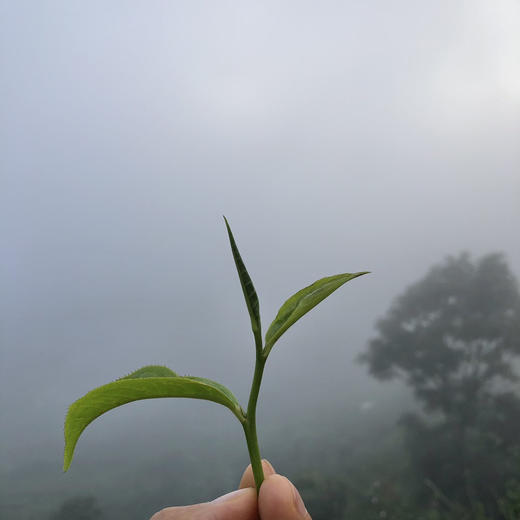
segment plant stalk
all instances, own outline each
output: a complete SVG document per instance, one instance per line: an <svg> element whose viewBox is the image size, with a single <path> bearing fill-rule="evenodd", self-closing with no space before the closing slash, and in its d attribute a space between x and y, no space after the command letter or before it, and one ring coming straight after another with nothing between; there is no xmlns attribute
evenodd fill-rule
<svg viewBox="0 0 520 520"><path fill-rule="evenodd" d="M264 476L259 448L256 427L256 409L258 397L266 359L261 352L257 352L254 375L250 393L246 416L246 420L243 425L256 487L258 493L261 485L264 479Z"/></svg>

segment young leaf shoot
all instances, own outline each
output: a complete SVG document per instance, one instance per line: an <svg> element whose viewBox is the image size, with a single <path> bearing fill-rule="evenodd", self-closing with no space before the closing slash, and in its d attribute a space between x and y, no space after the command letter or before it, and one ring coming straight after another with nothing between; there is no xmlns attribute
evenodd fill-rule
<svg viewBox="0 0 520 520"><path fill-rule="evenodd" d="M179 376L167 367L152 365L141 368L126 376L91 391L70 406L65 421L65 437L64 470L67 471L72 461L76 444L84 429L99 416L115 408L134 401L156 398L181 397L212 401L228 408L242 425L245 436L251 462L256 486L258 491L264 478L256 429L256 407L265 364L273 345L294 323L345 283L368 272L346 273L322 278L291 296L282 306L267 331L264 343L262 339L258 296L240 254L228 222L224 217L233 256L251 322L251 326L255 342L256 356L254 374L247 408L245 412L231 391L219 383L199 377Z"/></svg>

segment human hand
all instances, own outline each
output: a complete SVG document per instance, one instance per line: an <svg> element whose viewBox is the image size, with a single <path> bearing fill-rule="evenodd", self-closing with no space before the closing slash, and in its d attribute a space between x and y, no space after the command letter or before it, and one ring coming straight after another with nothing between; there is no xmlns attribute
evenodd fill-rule
<svg viewBox="0 0 520 520"><path fill-rule="evenodd" d="M277 474L271 464L267 460L262 461L265 479L257 497L252 470L250 464L245 471L240 482L239 489L218 498L211 502L192 505L166 508L155 514L150 520L312 520L298 492L294 486L287 478Z"/></svg>

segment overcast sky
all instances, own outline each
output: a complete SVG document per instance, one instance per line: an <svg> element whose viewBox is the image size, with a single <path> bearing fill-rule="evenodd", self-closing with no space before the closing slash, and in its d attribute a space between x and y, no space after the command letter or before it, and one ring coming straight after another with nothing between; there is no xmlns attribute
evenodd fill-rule
<svg viewBox="0 0 520 520"><path fill-rule="evenodd" d="M466 250L476 255L503 250L517 276L520 271L520 6L516 0L483 1L235 1L20 1L0 1L1 219L0 367L3 451L16 435L17 446L35 446L35 431L60 440L65 406L85 392L147 363L165 363L178 372L217 378L246 400L253 351L247 317L221 217L226 214L257 289L265 330L284 299L321 276L369 269L372 274L349 283L279 341L267 368L263 398L277 397L277 404L285 407L302 397L320 407L348 374L346 392L361 402L369 378L353 360L372 333L372 325L396 295L446 255ZM323 377L322 394L313 401L300 380L307 374ZM288 397L274 393L284 386Z"/></svg>

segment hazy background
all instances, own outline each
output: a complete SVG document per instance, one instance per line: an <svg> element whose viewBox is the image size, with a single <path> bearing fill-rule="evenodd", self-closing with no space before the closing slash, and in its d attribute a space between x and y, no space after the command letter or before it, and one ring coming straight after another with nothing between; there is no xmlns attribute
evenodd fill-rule
<svg viewBox="0 0 520 520"><path fill-rule="evenodd" d="M211 403L161 400L136 403L109 413L85 431L69 474L61 474L63 419L68 405L87 391L146 364L166 364L179 373L206 376L226 384L244 403L249 389L254 350L248 319L221 215L226 214L258 293L265 330L286 297L323 275L370 269L372 274L349 283L287 333L274 349L266 370L259 406L259 434L264 454L284 473L284 456L310 430L317 445L328 434L327 419L342 414L355 428L373 413L407 406L407 395L400 385L375 383L354 360L373 333L373 324L400 291L448 253L504 251L513 271L520 272L520 180L520 4L514 0L434 2L397 1L251 2L0 1L1 216L0 381L0 499L22 518L28 504L38 503L43 513L66 495L100 493L112 484L103 480L110 470L130 495L138 493L136 472L125 469L155 461L192 471L194 483L180 499L201 500L235 485L248 459L241 429L228 411ZM219 490L203 470L209 457L229 451L235 458L216 459L223 475Z"/></svg>

